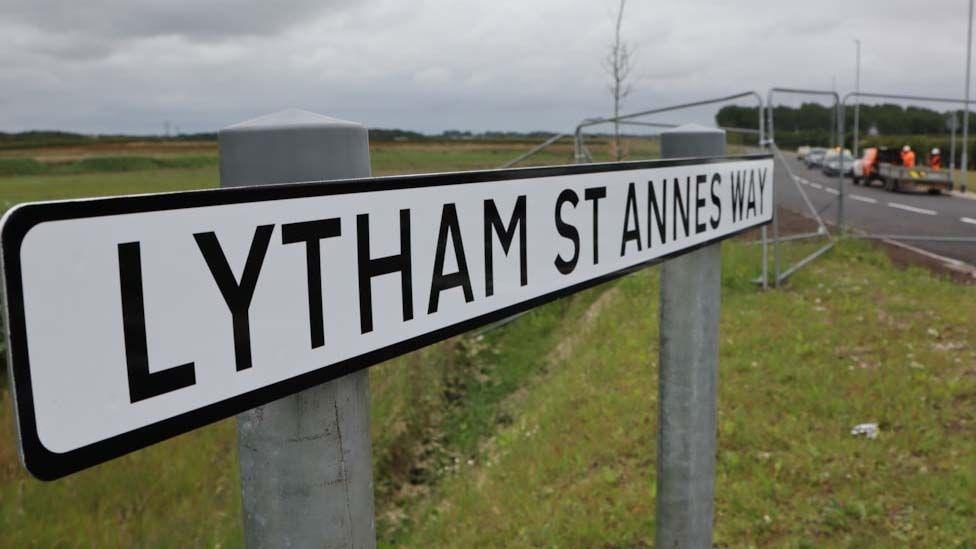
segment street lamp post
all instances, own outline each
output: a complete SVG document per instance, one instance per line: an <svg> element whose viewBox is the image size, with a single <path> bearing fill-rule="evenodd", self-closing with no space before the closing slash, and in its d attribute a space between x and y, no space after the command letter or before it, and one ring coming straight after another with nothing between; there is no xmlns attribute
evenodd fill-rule
<svg viewBox="0 0 976 549"><path fill-rule="evenodd" d="M968 138L969 116L970 83L971 61L972 37L973 12L973 0L969 1L966 58L965 97L963 123L963 129L961 167L962 172L961 185L961 189L964 193L967 189L968 177L968 153L969 145Z"/></svg>
<svg viewBox="0 0 976 549"><path fill-rule="evenodd" d="M949 128L951 132L949 166L949 172L951 177L953 176L955 169L956 134L958 127L958 122L957 111L952 111L949 120Z"/></svg>
<svg viewBox="0 0 976 549"><path fill-rule="evenodd" d="M859 125L859 115L860 97L855 95L854 125L853 146L853 154L854 158L858 158ZM856 47L856 68L855 91L858 94L860 90L860 64L861 42L859 39L855 39Z"/></svg>
<svg viewBox="0 0 976 549"><path fill-rule="evenodd" d="M837 144L836 139L837 125L838 121L837 119L839 115L836 111L831 118L830 134L831 148L838 146L843 150L843 138L841 135L841 142ZM836 93L836 75L832 75L832 79L831 90Z"/></svg>

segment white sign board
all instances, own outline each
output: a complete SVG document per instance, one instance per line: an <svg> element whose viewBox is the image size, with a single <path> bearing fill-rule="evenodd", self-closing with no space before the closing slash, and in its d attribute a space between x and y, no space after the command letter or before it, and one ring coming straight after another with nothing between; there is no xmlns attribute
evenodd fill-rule
<svg viewBox="0 0 976 549"><path fill-rule="evenodd" d="M5 216L2 229L3 273L7 298L10 359L23 456L27 468L39 478L55 478L605 281L662 259L769 222L772 215L772 160L766 155L718 159L673 160L368 179L31 204L16 207Z"/></svg>

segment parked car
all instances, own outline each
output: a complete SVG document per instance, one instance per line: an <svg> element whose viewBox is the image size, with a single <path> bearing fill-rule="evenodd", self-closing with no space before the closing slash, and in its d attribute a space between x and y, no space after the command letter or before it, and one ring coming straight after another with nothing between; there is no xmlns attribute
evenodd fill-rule
<svg viewBox="0 0 976 549"><path fill-rule="evenodd" d="M840 171L841 158L843 161L843 176L852 176L855 159L850 151L845 149L842 154L838 151L832 150L826 153L822 162L822 170L825 175L832 176L836 176Z"/></svg>
<svg viewBox="0 0 976 549"><path fill-rule="evenodd" d="M800 146L797 150L797 157L799 160L803 160L808 153L810 152L811 148L810 146Z"/></svg>
<svg viewBox="0 0 976 549"><path fill-rule="evenodd" d="M810 169L820 166L827 151L823 148L811 148L804 158L805 163L807 168Z"/></svg>

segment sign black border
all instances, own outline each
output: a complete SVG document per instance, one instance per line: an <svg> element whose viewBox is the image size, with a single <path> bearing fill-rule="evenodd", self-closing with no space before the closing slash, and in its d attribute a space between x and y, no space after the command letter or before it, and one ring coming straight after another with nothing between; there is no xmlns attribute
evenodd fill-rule
<svg viewBox="0 0 976 549"><path fill-rule="evenodd" d="M36 425L26 335L20 250L24 238L31 228L43 222L116 215L377 191L526 179L754 160L772 159L772 154L750 154L735 156L673 159L397 176L228 188L22 204L7 213L0 235L2 273L6 299L7 354L22 461L29 472L40 480L53 480L98 464L381 362L599 284L769 223L762 222L699 244L610 273L339 362L111 437L65 453L51 452L40 442Z"/></svg>

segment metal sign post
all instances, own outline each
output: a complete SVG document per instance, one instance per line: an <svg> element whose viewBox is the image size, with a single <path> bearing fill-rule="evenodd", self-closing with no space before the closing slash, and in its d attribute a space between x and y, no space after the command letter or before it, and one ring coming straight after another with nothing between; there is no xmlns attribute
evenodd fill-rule
<svg viewBox="0 0 976 549"><path fill-rule="evenodd" d="M712 546L716 436L718 346L721 277L721 244L714 243L663 264L661 271L660 304L659 409L655 547L662 548L706 548ZM661 134L661 153L663 158L725 155L725 131L689 124Z"/></svg>
<svg viewBox="0 0 976 549"><path fill-rule="evenodd" d="M245 540L248 547L375 547L368 371L364 369L237 415L238 444ZM305 111L288 110L225 128L219 132L221 187L234 187L371 176L367 131L363 125L337 120ZM308 254L308 260L318 262L320 254ZM321 268L316 264L309 263L309 269ZM321 293L315 301L321 306Z"/></svg>

